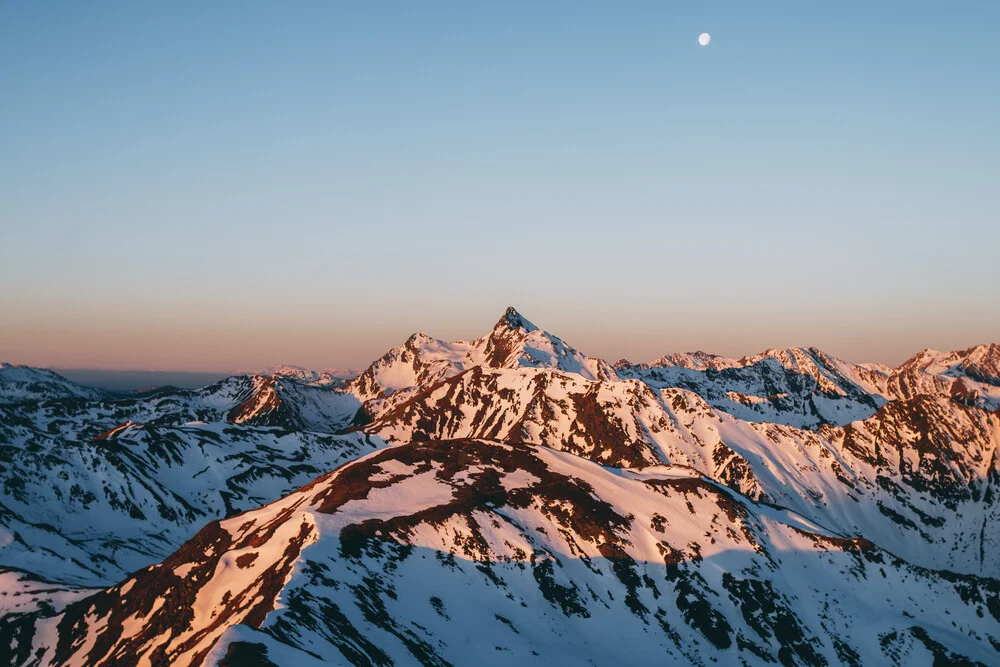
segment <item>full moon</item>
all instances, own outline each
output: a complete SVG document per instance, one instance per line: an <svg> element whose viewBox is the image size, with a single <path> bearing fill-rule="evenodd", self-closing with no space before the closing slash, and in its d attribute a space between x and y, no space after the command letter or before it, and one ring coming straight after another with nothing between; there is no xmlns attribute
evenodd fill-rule
<svg viewBox="0 0 1000 667"><path fill-rule="evenodd" d="M698 40L699 44L704 47L710 43L711 39L710 34L706 32L699 35Z"/></svg>

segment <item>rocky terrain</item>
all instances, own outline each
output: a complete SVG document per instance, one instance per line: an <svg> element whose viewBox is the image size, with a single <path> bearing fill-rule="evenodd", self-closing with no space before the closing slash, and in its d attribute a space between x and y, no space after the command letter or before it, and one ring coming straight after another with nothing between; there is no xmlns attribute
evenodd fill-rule
<svg viewBox="0 0 1000 667"><path fill-rule="evenodd" d="M445 342L417 333L352 379L290 367L232 377L199 390L166 389L119 399L37 368L0 367L0 640L11 665L254 664L304 665L623 664L997 664L1000 660L1000 578L997 482L1000 478L1000 345L987 345L951 352L922 351L897 368L845 362L814 348L792 348L733 360L699 352L666 356L650 364L609 363L587 356L509 308L487 335L473 341Z"/></svg>

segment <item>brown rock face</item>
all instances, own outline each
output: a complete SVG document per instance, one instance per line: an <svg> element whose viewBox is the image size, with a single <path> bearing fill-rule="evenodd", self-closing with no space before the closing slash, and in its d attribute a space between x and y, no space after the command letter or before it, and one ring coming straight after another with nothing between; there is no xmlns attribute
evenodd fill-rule
<svg viewBox="0 0 1000 667"><path fill-rule="evenodd" d="M979 398L979 392L973 388L960 377L952 385L950 391L950 395L952 399L962 404L972 406L976 404Z"/></svg>

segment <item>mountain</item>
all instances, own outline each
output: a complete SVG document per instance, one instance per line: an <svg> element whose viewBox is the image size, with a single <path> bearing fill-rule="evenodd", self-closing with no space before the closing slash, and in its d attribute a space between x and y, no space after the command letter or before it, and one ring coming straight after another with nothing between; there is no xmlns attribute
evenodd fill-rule
<svg viewBox="0 0 1000 667"><path fill-rule="evenodd" d="M792 348L784 350L770 349L760 354L736 360L703 353L664 356L651 365L619 363L616 369L620 377L640 379L654 388L678 387L693 390L714 406L747 421L783 423L806 428L815 428L823 424L844 424L869 417L888 400L889 369L876 365L858 365L845 362L814 348Z"/></svg>
<svg viewBox="0 0 1000 667"><path fill-rule="evenodd" d="M76 385L48 371L4 366L11 388L0 406L0 642L12 664L282 664L624 664L995 664L1000 661L1000 502L996 488L1000 477L1000 346L986 345L950 352L922 351L897 368L845 362L814 348L789 348L734 360L702 352L667 355L650 364L608 363L582 353L511 308L479 339L449 342L416 333L346 383L298 367L235 375L196 390L168 389L122 399Z"/></svg>
<svg viewBox="0 0 1000 667"><path fill-rule="evenodd" d="M104 392L72 382L51 370L15 365L4 362L0 364L0 404L56 399L73 399L98 400L106 396Z"/></svg>
<svg viewBox="0 0 1000 667"><path fill-rule="evenodd" d="M572 373L586 379L616 379L615 371L603 360L587 357L557 337L538 328L511 307L507 309L488 335L472 341L443 342L422 333L415 333L401 346L392 349L347 385L347 389L362 400L383 399L397 392L425 388L474 367L500 369L541 368ZM369 404L372 415L380 411L377 401Z"/></svg>
<svg viewBox="0 0 1000 667"><path fill-rule="evenodd" d="M0 565L38 573L53 581L83 586L107 585L134 570L166 557L206 522L267 503L341 463L382 445L359 435L341 436L240 425L192 423L175 426L128 422L90 438L85 430L78 440L12 420L8 411L0 408L0 489Z"/></svg>
<svg viewBox="0 0 1000 667"><path fill-rule="evenodd" d="M229 385L235 384L239 387L235 405L227 412L226 418L230 423L275 426L325 431L338 429L351 424L362 404L351 394L336 390L328 385L312 383L306 384L280 376L235 376L217 388L228 405ZM195 393L202 400L216 395L216 385Z"/></svg>
<svg viewBox="0 0 1000 667"><path fill-rule="evenodd" d="M292 379L308 385L319 386L339 386L360 374L360 370L345 368L329 368L317 371L294 365L277 365L261 371L246 374L253 375L270 375Z"/></svg>
<svg viewBox="0 0 1000 667"><path fill-rule="evenodd" d="M715 407L746 421L780 423L813 429L825 424L843 425L872 416L886 401L932 393L950 395L954 392L991 410L1000 407L1000 345L990 344L952 352L922 351L896 369L877 364L851 364L815 348L769 349L761 354L735 359L700 352L665 355L651 364L633 364L623 359L614 366L619 377L640 379L654 388L676 387L695 391Z"/></svg>
<svg viewBox="0 0 1000 667"><path fill-rule="evenodd" d="M1000 634L1000 588L994 580L917 568L863 539L844 537L790 512L754 502L684 468L660 467L628 474L542 447L486 441L427 441L384 450L346 465L272 504L206 527L162 563L140 570L119 584L56 609L30 611L0 620L0 637L19 663L98 665L110 660L118 664L297 664L412 665L509 664L805 664L986 664L996 661Z"/></svg>
<svg viewBox="0 0 1000 667"><path fill-rule="evenodd" d="M167 390L143 398L93 400L56 399L0 406L0 565L38 571L53 580L88 586L104 584L168 555L206 521L260 505L274 499L348 459L384 444L359 434L339 436L333 432L349 424L360 404L353 396L269 376L235 376L200 390Z"/></svg>
<svg viewBox="0 0 1000 667"><path fill-rule="evenodd" d="M891 392L898 397L909 397L928 393L957 394L967 401L977 402L989 409L1000 409L1000 345L990 344L977 346L959 351L943 352L926 349L912 357L892 372L889 384Z"/></svg>
<svg viewBox="0 0 1000 667"><path fill-rule="evenodd" d="M651 389L638 381L605 382L585 379L577 374L536 368L492 369L477 366L417 392L391 396L384 401L381 416L364 427L364 431L392 443L431 439L484 438L536 443L567 451L611 466L638 467L666 462L653 431L658 431L665 417L662 404Z"/></svg>
<svg viewBox="0 0 1000 667"><path fill-rule="evenodd" d="M994 487L1000 475L1000 415L937 394L889 402L868 418L840 427L827 425L817 431L770 423L747 422L711 406L691 391L671 388L656 392L640 381L599 382L533 369L499 371L474 368L405 399L362 430L391 444L447 438L486 438L543 445L610 466L639 469L658 464L685 465L752 498L789 507L823 525L836 525L852 535L878 535L879 544L925 566L1000 577L1000 565L985 556L1000 545L1000 511Z"/></svg>
<svg viewBox="0 0 1000 667"><path fill-rule="evenodd" d="M235 375L197 390L162 388L148 394L122 398L107 397L103 400L86 403L40 404L34 411L39 414L38 420L50 419L71 429L81 426L102 431L127 420L162 425L178 425L193 421L220 422L258 426L282 426L292 429L328 431L342 428L350 424L362 405L357 398L334 387L308 385L286 377L267 375Z"/></svg>

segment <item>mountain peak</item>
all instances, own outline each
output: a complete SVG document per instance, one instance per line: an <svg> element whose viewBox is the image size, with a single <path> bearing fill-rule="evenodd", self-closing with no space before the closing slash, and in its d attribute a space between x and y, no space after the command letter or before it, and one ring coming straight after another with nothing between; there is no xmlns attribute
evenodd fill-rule
<svg viewBox="0 0 1000 667"><path fill-rule="evenodd" d="M536 326L521 315L514 307L510 306L506 310L504 314L499 320L494 328L494 332L498 329L507 329L516 330L521 329L528 333L538 330Z"/></svg>
<svg viewBox="0 0 1000 667"><path fill-rule="evenodd" d="M410 346L418 344L425 342L435 340L430 335L423 332L415 332L408 338L405 344Z"/></svg>

